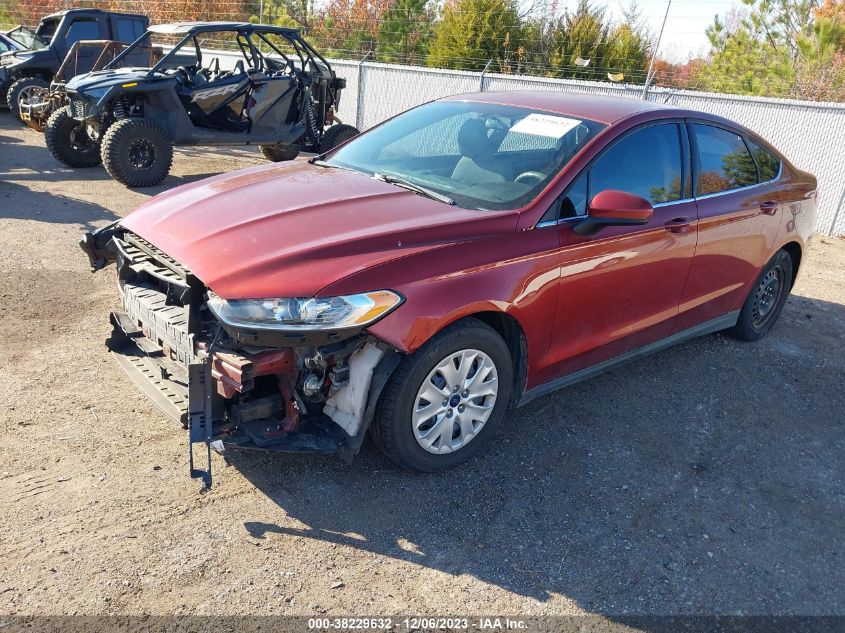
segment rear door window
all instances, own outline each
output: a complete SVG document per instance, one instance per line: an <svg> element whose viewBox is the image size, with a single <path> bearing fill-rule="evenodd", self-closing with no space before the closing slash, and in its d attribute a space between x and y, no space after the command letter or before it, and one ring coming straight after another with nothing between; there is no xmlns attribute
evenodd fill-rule
<svg viewBox="0 0 845 633"><path fill-rule="evenodd" d="M691 129L698 151L699 165L697 195L703 195L724 192L756 184L758 180L757 166L742 136L722 128L701 124L692 124Z"/></svg>
<svg viewBox="0 0 845 633"><path fill-rule="evenodd" d="M128 18L117 18L115 22L115 39L121 42L127 43L131 43L138 39L143 34L145 30L143 23L139 20Z"/></svg>
<svg viewBox="0 0 845 633"><path fill-rule="evenodd" d="M752 141L747 140L747 144L756 159L760 174L760 182L767 182L775 179L780 171L780 161L767 151Z"/></svg>
<svg viewBox="0 0 845 633"><path fill-rule="evenodd" d="M630 134L614 145L602 155L590 169L589 191L590 199L603 190L610 189L624 191L641 197L654 204L669 202L681 199L683 186L682 150L678 125L674 122L647 126Z"/></svg>

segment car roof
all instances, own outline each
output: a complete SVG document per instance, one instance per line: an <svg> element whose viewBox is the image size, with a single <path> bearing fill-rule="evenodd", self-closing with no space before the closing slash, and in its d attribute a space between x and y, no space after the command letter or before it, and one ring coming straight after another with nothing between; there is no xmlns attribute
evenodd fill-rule
<svg viewBox="0 0 845 633"><path fill-rule="evenodd" d="M208 21L204 22L179 22L153 25L149 27L149 32L164 34L181 34L223 31L234 31L247 30L282 34L283 35L297 35L299 30L289 28L241 22Z"/></svg>
<svg viewBox="0 0 845 633"><path fill-rule="evenodd" d="M526 90L522 91L496 91L465 94L448 97L444 100L463 100L535 109L594 121L608 125L634 114L650 111L659 111L676 110L673 108L638 99L547 91Z"/></svg>
<svg viewBox="0 0 845 633"><path fill-rule="evenodd" d="M116 11L112 11L96 8L76 8L72 9L68 9L56 12L46 15L41 18L42 20L52 18L59 18L69 14L106 14L141 18L148 19L146 15Z"/></svg>

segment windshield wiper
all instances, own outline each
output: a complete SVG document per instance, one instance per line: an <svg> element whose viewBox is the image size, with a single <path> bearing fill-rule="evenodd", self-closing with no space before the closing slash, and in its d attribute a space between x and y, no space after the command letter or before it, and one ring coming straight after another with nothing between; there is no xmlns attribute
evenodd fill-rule
<svg viewBox="0 0 845 633"><path fill-rule="evenodd" d="M456 204L452 198L433 190L412 182L393 176L383 174L375 173L373 177L386 183L395 185L425 196L429 198L446 204L452 206Z"/></svg>
<svg viewBox="0 0 845 633"><path fill-rule="evenodd" d="M315 159L312 159L308 161L310 164L322 167L339 169L362 175L369 175L362 171L341 165L336 164L327 162L327 161Z"/></svg>

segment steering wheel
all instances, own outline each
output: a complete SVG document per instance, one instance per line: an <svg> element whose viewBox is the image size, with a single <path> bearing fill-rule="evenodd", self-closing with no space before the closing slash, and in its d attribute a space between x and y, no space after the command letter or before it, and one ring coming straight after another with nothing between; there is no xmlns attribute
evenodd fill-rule
<svg viewBox="0 0 845 633"><path fill-rule="evenodd" d="M525 171L517 176L515 179L515 182L528 185L532 184L536 184L546 179L546 175L540 172L536 171Z"/></svg>
<svg viewBox="0 0 845 633"><path fill-rule="evenodd" d="M190 73L185 66L180 66L176 68L176 77L178 82L185 86L189 86L192 82L192 77Z"/></svg>

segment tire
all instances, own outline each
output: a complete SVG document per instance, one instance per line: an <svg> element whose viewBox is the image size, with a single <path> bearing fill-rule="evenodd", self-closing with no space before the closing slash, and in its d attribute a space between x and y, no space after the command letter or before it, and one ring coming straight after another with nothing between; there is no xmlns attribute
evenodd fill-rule
<svg viewBox="0 0 845 633"><path fill-rule="evenodd" d="M345 124L336 124L331 126L324 131L322 139L320 143L320 151L324 152L328 151L350 139L356 136L360 133L358 129L353 126Z"/></svg>
<svg viewBox="0 0 845 633"><path fill-rule="evenodd" d="M260 145L261 152L265 158L273 162L280 162L293 160L298 156L299 152L296 150L286 148L277 144L270 145Z"/></svg>
<svg viewBox="0 0 845 633"><path fill-rule="evenodd" d="M173 146L161 128L151 120L142 118L127 118L115 122L104 135L101 150L102 161L108 172L114 179L128 187L149 187L159 184L168 174L172 164Z"/></svg>
<svg viewBox="0 0 845 633"><path fill-rule="evenodd" d="M466 319L448 327L399 364L386 386L373 426L374 442L390 459L403 468L420 472L437 472L456 466L474 457L494 436L509 406L513 381L513 368L510 350L496 331L476 319ZM469 378L460 385L469 385L469 392L457 391L438 366L451 373L449 360L456 369L453 376L457 378L461 369L467 366ZM426 385L439 402L421 396ZM416 414L417 405L421 406L424 413ZM481 383L471 381L481 376ZM474 409L478 417L471 417ZM426 420L428 411L433 414Z"/></svg>
<svg viewBox="0 0 845 633"><path fill-rule="evenodd" d="M45 88L49 88L49 82L37 77L24 77L12 83L9 88L7 95L7 102L13 116L20 121L20 115L19 100L22 92L26 89L36 87Z"/></svg>
<svg viewBox="0 0 845 633"><path fill-rule="evenodd" d="M766 265L754 283L741 309L737 324L726 333L737 339L751 342L759 340L769 332L777 320L790 293L793 277L793 266L791 257L783 250L779 250Z"/></svg>
<svg viewBox="0 0 845 633"><path fill-rule="evenodd" d="M61 108L53 113L49 118L44 129L46 145L56 160L70 167L79 168L95 167L101 162L99 145L90 138L85 130L84 124L72 118L69 114L67 108Z"/></svg>

